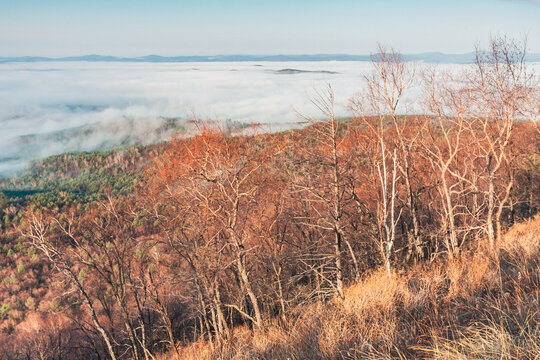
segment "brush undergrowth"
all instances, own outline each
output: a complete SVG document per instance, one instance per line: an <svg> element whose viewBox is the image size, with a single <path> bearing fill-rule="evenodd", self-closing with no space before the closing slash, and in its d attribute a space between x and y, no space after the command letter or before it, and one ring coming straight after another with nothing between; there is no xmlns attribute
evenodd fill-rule
<svg viewBox="0 0 540 360"><path fill-rule="evenodd" d="M246 327L236 327L231 338L218 345L203 341L192 343L181 348L182 359L441 359L540 359L540 216L533 220L514 226L505 236L495 251L488 251L484 244L463 252L458 258L415 266L404 271L393 273L390 279L383 269L375 271L360 282L349 287L342 300L314 303L297 309L291 314L287 325L269 324L264 331L254 333ZM171 353L163 355L161 360L175 359L177 354Z"/></svg>

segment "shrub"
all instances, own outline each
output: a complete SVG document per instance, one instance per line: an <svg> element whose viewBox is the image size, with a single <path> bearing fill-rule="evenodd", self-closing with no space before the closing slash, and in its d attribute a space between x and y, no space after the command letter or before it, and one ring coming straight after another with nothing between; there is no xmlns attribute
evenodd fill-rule
<svg viewBox="0 0 540 360"><path fill-rule="evenodd" d="M22 273L22 274L26 273L27 269L27 268L23 261L22 260L17 263L17 269L18 273Z"/></svg>
<svg viewBox="0 0 540 360"><path fill-rule="evenodd" d="M0 308L0 319L6 319L8 316L11 309L9 305L7 304L3 304Z"/></svg>

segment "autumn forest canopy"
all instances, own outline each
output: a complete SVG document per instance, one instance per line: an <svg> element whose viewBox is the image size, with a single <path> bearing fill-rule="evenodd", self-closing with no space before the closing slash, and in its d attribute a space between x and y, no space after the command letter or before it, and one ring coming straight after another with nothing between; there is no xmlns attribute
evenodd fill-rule
<svg viewBox="0 0 540 360"><path fill-rule="evenodd" d="M381 47L372 59L372 69L349 103L350 117L336 117L333 87L316 90L310 98L320 117L306 117L306 127L269 134L254 126L232 132L213 123L195 120L197 131L157 144L88 153L61 154L38 162L20 176L1 181L0 202L0 359L381 359L540 358L540 217L540 172L539 77L525 60L525 43L496 37L486 50L477 49L475 62L452 72L404 61L398 52ZM401 110L406 100L417 112L405 115Z"/></svg>

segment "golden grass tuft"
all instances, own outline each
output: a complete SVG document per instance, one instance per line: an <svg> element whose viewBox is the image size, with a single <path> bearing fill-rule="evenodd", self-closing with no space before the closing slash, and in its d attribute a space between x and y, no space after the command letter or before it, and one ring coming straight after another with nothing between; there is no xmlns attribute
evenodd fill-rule
<svg viewBox="0 0 540 360"><path fill-rule="evenodd" d="M499 359L503 360L522 359L540 359L540 343L538 339L540 333L523 333L518 337L514 336L503 327L496 324L489 325L480 325L476 327L471 327L463 331L459 331L455 336L459 339L450 341L446 339L434 339L432 347L424 350L427 358L437 360L478 360Z"/></svg>
<svg viewBox="0 0 540 360"><path fill-rule="evenodd" d="M347 313L352 314L360 318L377 313L390 313L398 303L408 303L412 297L404 277L392 272L390 277L385 270L381 268L359 283L351 286L345 292L343 304L343 308Z"/></svg>

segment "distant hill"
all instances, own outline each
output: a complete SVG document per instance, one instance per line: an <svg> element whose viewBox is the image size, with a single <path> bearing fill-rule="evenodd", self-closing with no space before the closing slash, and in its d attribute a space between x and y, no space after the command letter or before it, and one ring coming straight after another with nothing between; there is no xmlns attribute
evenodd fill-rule
<svg viewBox="0 0 540 360"><path fill-rule="evenodd" d="M93 54L91 55L64 57L55 58L49 57L24 56L22 57L0 57L0 63L23 62L49 62L53 61L72 62L77 61L100 62L149 62L154 63L177 62L232 62L255 61L266 61L270 62L285 61L367 61L371 60L371 55L331 54L291 55L227 55L205 56L176 56L170 57L155 55L150 55L139 57L126 57L106 56ZM448 54L437 52L428 52L417 54L405 54L404 59L411 61L422 61L432 63L449 63L462 64L471 63L474 59L474 53L454 54ZM533 54L528 54L527 60L531 62L540 62L540 54L535 53Z"/></svg>

